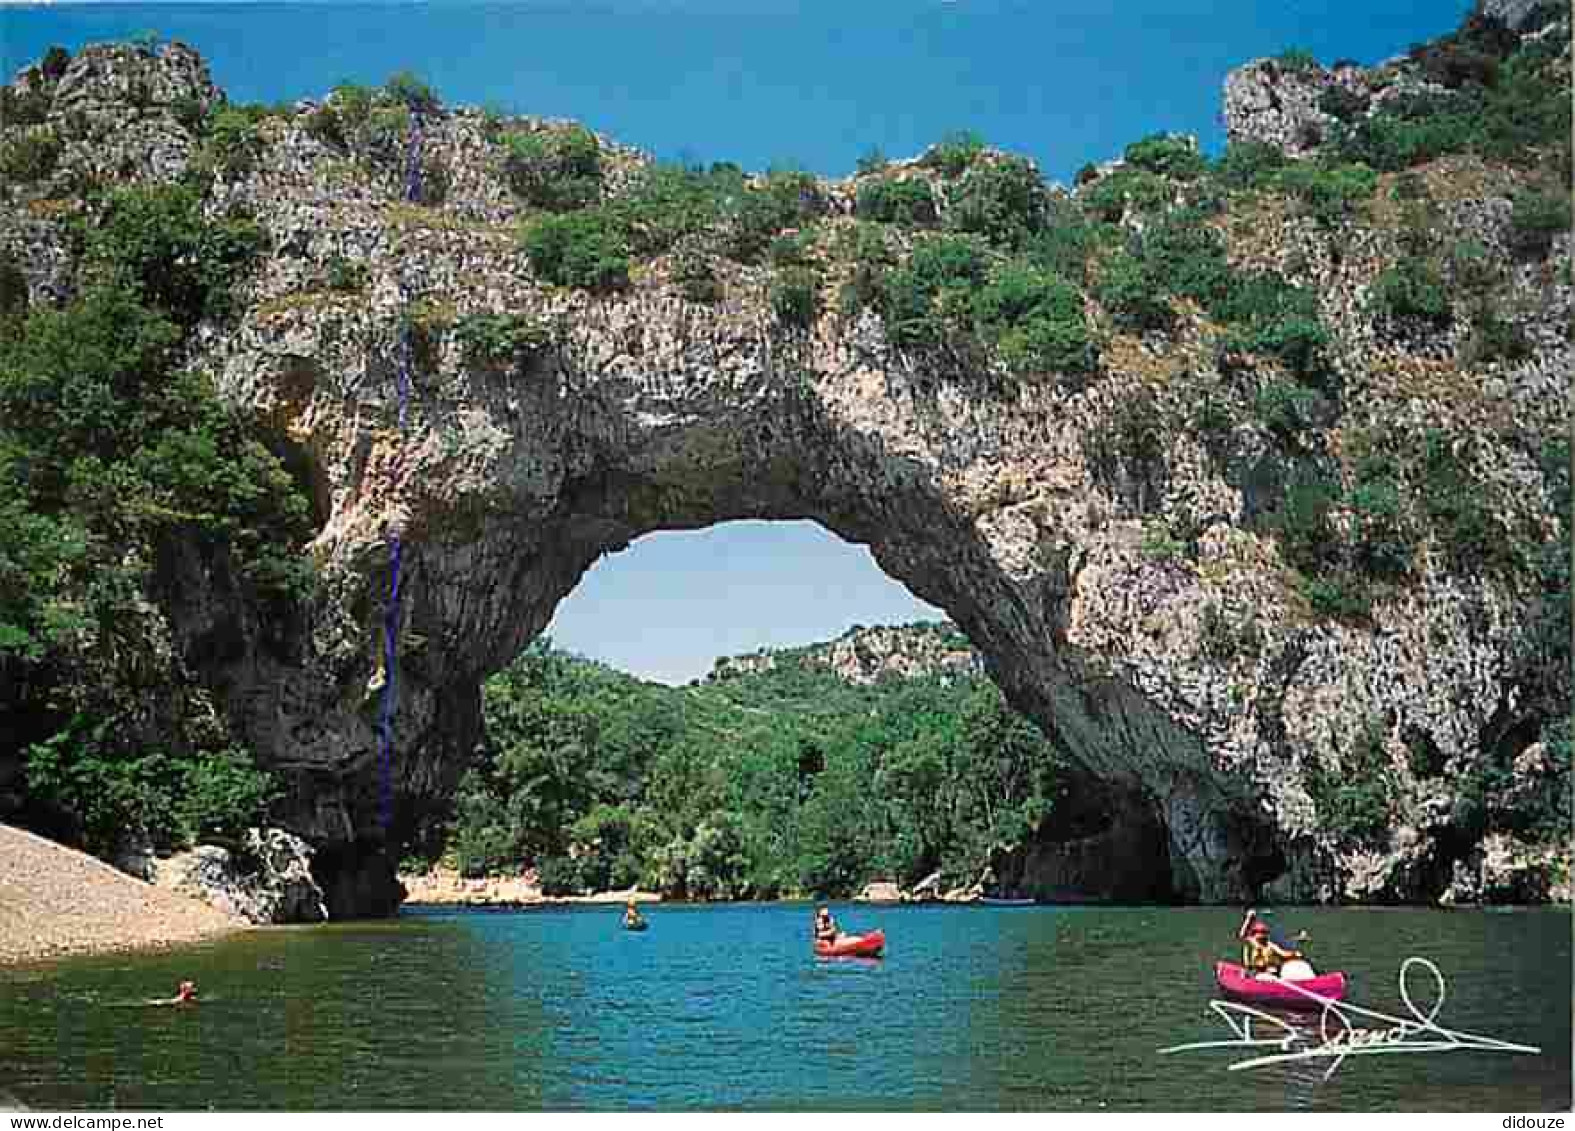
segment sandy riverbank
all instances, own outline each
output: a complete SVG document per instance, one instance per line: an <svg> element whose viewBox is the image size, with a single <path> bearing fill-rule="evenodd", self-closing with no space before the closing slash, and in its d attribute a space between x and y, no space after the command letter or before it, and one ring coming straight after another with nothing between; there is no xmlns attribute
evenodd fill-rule
<svg viewBox="0 0 1575 1131"><path fill-rule="evenodd" d="M660 894L631 889L571 897L547 897L532 879L521 877L492 877L467 879L452 871L438 870L427 874L401 874L399 878L407 892L405 903L410 904L488 907L518 907L584 904L621 904L631 899L638 903L662 902Z"/></svg>
<svg viewBox="0 0 1575 1131"><path fill-rule="evenodd" d="M217 936L249 925L196 900L168 892L131 877L90 856L13 827L0 824L0 966L82 954L174 946Z"/></svg>

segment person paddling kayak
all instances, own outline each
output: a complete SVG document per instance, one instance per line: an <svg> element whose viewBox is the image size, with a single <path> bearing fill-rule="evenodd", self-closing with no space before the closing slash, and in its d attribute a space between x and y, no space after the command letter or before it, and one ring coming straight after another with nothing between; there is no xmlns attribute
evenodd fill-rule
<svg viewBox="0 0 1575 1131"><path fill-rule="evenodd" d="M834 944L842 935L828 908L823 906L817 910L814 925L814 941Z"/></svg>
<svg viewBox="0 0 1575 1131"><path fill-rule="evenodd" d="M1242 965L1256 977L1279 977L1286 964L1293 961L1306 965L1304 955L1300 950L1283 947L1272 939L1269 925L1257 914L1256 909L1249 908L1238 932L1238 937L1243 942ZM1305 941L1305 933L1298 940Z"/></svg>

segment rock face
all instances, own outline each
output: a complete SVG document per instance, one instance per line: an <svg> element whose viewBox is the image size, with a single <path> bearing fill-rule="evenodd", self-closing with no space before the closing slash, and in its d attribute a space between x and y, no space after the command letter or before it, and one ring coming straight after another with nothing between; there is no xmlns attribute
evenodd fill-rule
<svg viewBox="0 0 1575 1131"><path fill-rule="evenodd" d="M1045 902L1142 904L1172 900L1171 873L1154 863L1168 858L1167 830L1155 820L1151 809L1140 796L1100 795L1095 790L1082 805L1083 812L1069 816L1059 813L1053 827L1060 831L1052 837L1049 826L1041 829L1024 844L997 854L991 865L999 890ZM1097 797L1103 803L1099 812L1087 803Z"/></svg>
<svg viewBox="0 0 1575 1131"><path fill-rule="evenodd" d="M161 887L205 901L221 911L260 924L319 922L330 917L324 893L314 878L311 867L312 849L299 837L278 829L248 830L240 852L205 844L155 863L151 880Z"/></svg>
<svg viewBox="0 0 1575 1131"><path fill-rule="evenodd" d="M952 626L919 624L906 626L853 628L834 641L809 648L720 658L706 678L713 682L772 670L782 658L830 670L846 682L857 685L869 685L885 679L903 679L921 676L983 674L983 659Z"/></svg>
<svg viewBox="0 0 1575 1131"><path fill-rule="evenodd" d="M1324 91L1334 82L1333 77L1320 66L1290 69L1272 60L1262 60L1231 71L1225 81L1223 111L1229 141L1255 140L1277 146L1292 156L1300 156L1317 147L1336 120L1318 107Z"/></svg>
<svg viewBox="0 0 1575 1131"><path fill-rule="evenodd" d="M401 894L384 847L413 817L447 801L480 729L479 683L522 651L593 562L648 533L742 519L809 519L870 550L884 571L951 616L1005 692L1076 763L1142 811L1140 825L1090 835L1119 838L1133 871L1107 885L1117 899L1147 871L1176 899L1245 900L1271 882L1295 899L1414 898L1437 893L1476 846L1451 845L1448 788L1498 742L1526 744L1529 595L1492 579L1456 577L1438 552L1423 553L1415 579L1378 594L1368 624L1316 619L1296 592L1275 541L1250 525L1266 488L1248 472L1270 441L1258 423L1234 427L1235 460L1222 467L1190 424L1201 390L1225 385L1200 332L1160 344L1114 333L1095 381L1014 383L895 348L874 316L821 315L808 330L785 328L770 313L767 268L721 265L722 300L708 307L682 297L667 257L641 268L629 289L606 297L551 286L532 276L514 238L524 208L508 193L481 113L434 112L423 125L423 157L447 170L441 203L400 204L398 170L357 163L307 128L307 108L265 120L255 163L215 184L214 209L246 209L266 226L274 252L244 289L235 325L205 328L193 364L212 374L226 399L264 422L311 487L322 527L310 550L323 576L319 597L283 648L249 644L221 660L223 705L258 756L286 781L285 823L319 848L314 867L333 914L390 911ZM1387 336L1365 297L1398 246L1392 221L1327 230L1281 206L1221 221L1234 264L1318 283L1351 426L1472 435L1460 459L1504 501L1501 528L1558 531L1542 474L1503 424L1550 436L1566 428L1573 290L1566 279L1505 251L1512 177L1461 157L1428 168L1451 235L1479 241L1505 264L1510 315L1531 336L1532 357L1465 376L1454 362L1463 328L1418 349ZM138 61L96 48L77 58L53 95L93 110L133 64L158 75L136 129L79 143L57 104L50 117L70 138L58 176L108 160L132 180L174 176L189 149L159 99L214 96L205 72L181 49ZM1302 149L1321 85L1366 79L1258 67L1233 74L1225 102L1229 131ZM1339 850L1308 784L1313 770L1338 779L1375 733L1398 820L1369 854ZM390 531L405 542L392 831L379 822L376 726ZM0 223L0 247L20 254L34 302L60 294L65 230L38 204ZM477 361L452 330L464 314L523 313L550 330L551 345L525 361ZM408 294L420 308L422 331L406 438L396 425L396 357ZM1047 891L1087 879L1093 844L1041 846L1030 868ZM1134 404L1151 411L1162 442L1138 457L1119 444ZM1157 520L1195 533L1195 559L1154 550ZM854 186L826 185L828 231L849 223ZM206 613L196 602L173 617L177 642L202 630ZM334 289L324 281L342 263L365 269L364 289ZM1436 765L1421 773L1406 752L1424 739ZM847 662L863 672L871 638L858 639Z"/></svg>

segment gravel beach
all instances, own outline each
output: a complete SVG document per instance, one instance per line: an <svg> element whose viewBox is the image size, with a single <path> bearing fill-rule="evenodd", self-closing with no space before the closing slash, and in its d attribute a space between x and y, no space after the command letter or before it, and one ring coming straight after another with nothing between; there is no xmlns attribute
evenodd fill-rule
<svg viewBox="0 0 1575 1131"><path fill-rule="evenodd" d="M200 902L165 891L126 875L90 856L13 827L0 824L0 965L38 961L70 955L177 945L215 936L249 925Z"/></svg>

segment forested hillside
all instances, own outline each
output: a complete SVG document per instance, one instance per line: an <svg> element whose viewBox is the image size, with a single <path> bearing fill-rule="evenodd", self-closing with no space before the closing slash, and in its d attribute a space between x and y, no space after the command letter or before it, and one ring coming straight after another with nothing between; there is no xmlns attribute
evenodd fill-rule
<svg viewBox="0 0 1575 1131"><path fill-rule="evenodd" d="M466 873L515 872L534 862L549 893L642 886L689 898L769 897L789 893L848 893L876 876L910 883L939 868L951 880L974 879L997 847L1019 843L1039 821L1053 820L1063 775L1049 744L1034 726L1006 706L998 689L980 675L948 671L853 684L827 662L836 645L771 653L760 670L676 689L645 683L601 665L564 654L541 641L485 687L487 746L462 783L447 849L453 863ZM911 626L909 637L941 639L945 626Z"/></svg>

